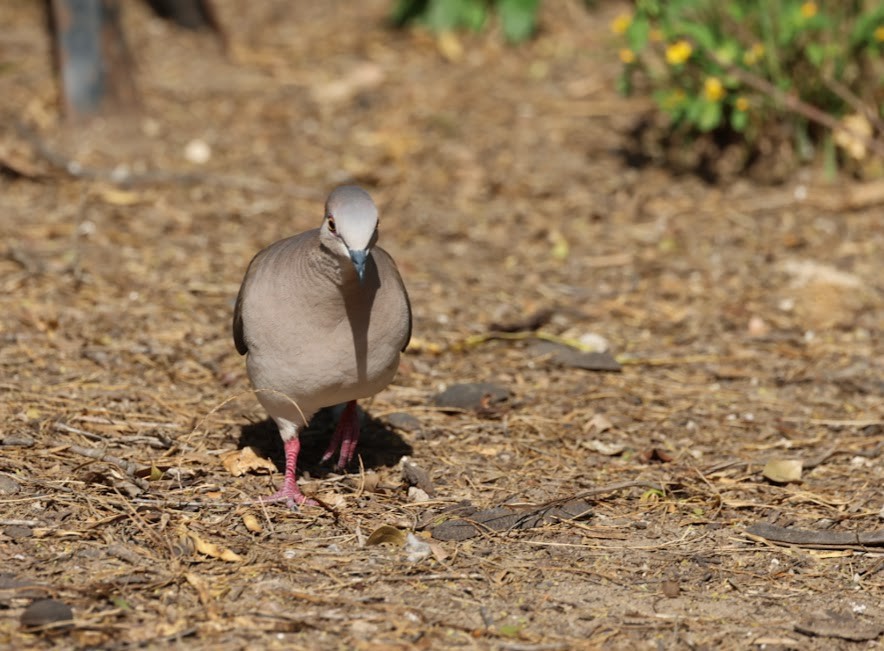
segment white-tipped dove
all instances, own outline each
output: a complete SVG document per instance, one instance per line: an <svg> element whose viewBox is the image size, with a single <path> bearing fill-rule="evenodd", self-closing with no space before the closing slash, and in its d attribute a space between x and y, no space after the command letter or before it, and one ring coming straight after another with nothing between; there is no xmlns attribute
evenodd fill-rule
<svg viewBox="0 0 884 651"><path fill-rule="evenodd" d="M392 257L375 244L378 236L378 210L369 194L357 186L341 186L329 194L321 227L277 242L259 252L250 263L236 301L232 332L238 353L247 356L247 371L259 401L277 424L284 444L286 469L282 488L262 501L285 501L291 508L309 501L296 484L296 465L300 448L299 433L319 408L347 403L323 460L327 461L339 449L337 468L345 468L352 459L360 432L355 400L374 395L391 383L411 334L411 310L406 290Z"/></svg>

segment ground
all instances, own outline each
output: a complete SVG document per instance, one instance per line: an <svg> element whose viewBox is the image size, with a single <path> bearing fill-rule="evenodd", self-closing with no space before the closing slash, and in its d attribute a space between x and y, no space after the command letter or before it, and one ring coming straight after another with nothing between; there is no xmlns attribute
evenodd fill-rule
<svg viewBox="0 0 884 651"><path fill-rule="evenodd" d="M813 171L797 172L779 186L733 177L715 184L656 165L630 166L630 132L648 111L648 102L616 95L617 55L607 25L623 7L615 3L546 2L535 41L509 49L497 31L438 40L420 30L393 32L383 23L390 1L299 3L218 1L229 48L150 18L140 3L124 3L126 30L137 63L142 112L135 119L67 126L59 121L39 3L3 3L0 210L0 368L0 646L7 648L607 649L881 648L884 628L882 343L884 226L879 206L840 200L851 179L827 186ZM413 300L414 339L393 385L363 406L370 419L358 466L341 475L318 463L333 420L323 416L305 436L301 486L325 504L296 511L247 504L280 481L280 472L232 475L223 456L248 444L281 463L272 428L253 396L230 334L233 301L250 256L278 238L318 225L327 190L350 180L370 189L381 209L381 244L395 256ZM458 542L430 537L441 512L465 500L481 510L509 503L534 506L584 495L591 512L581 518L481 534ZM507 339L481 336L546 310L539 337L608 345L622 372L595 372L556 363L524 329ZM782 545L746 530L760 522L815 532L880 532L876 544ZM448 385L488 381L510 392L509 399L470 409L441 409L433 399ZM27 606L42 597L71 606L74 623L27 630L20 622ZM429 500L403 480L402 455L431 475ZM803 462L800 479L776 483L762 471L781 459Z"/></svg>

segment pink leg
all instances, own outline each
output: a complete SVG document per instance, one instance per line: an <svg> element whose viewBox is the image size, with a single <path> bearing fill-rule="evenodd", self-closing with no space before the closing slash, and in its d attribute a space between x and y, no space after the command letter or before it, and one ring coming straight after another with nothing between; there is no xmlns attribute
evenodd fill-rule
<svg viewBox="0 0 884 651"><path fill-rule="evenodd" d="M294 509L303 504L317 505L317 502L303 495L297 484L296 477L296 469L297 459L300 449L300 439L296 435L284 443L286 464L284 480L282 485L278 491L271 495L260 499L261 502L268 503L285 501L289 508Z"/></svg>
<svg viewBox="0 0 884 651"><path fill-rule="evenodd" d="M328 461L334 454L336 450L340 448L339 458L335 468L339 470L346 468L354 456L360 433L356 401L347 402L329 446L322 458L322 462Z"/></svg>

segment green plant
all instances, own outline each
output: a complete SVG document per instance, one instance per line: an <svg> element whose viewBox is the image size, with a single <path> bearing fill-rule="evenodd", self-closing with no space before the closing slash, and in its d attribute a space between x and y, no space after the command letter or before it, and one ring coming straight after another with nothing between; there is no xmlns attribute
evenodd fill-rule
<svg viewBox="0 0 884 651"><path fill-rule="evenodd" d="M392 12L392 22L400 27L412 22L422 23L434 31L441 32L464 28L476 31L481 30L487 23L490 13L496 11L499 16L504 35L510 42L519 42L528 38L534 33L537 12L540 0L398 0Z"/></svg>
<svg viewBox="0 0 884 651"><path fill-rule="evenodd" d="M834 141L854 158L862 158L870 150L884 156L884 145L875 139L874 131L884 131L884 69L881 56L884 51L884 4L876 0L832 0L828 2L800 0L636 0L634 13L621 15L612 24L612 30L624 40L619 56L624 66L619 85L624 93L634 92L640 84L648 84L658 106L670 116L673 128L691 133L728 129L743 134L750 145L783 121L789 123L797 143L811 144L834 133Z"/></svg>

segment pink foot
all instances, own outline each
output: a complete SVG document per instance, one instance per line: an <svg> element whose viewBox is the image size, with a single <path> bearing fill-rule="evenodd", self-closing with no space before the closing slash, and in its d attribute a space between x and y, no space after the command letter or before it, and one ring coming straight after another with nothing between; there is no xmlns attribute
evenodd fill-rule
<svg viewBox="0 0 884 651"><path fill-rule="evenodd" d="M339 457L335 467L338 471L347 467L353 458L360 433L356 400L347 403L331 441L321 460L323 463L329 460L340 447Z"/></svg>
<svg viewBox="0 0 884 651"><path fill-rule="evenodd" d="M285 475L283 483L279 490L269 496L260 498L257 502L264 503L274 503L284 501L290 509L295 510L302 504L317 506L318 502L305 496L298 487L295 474L297 459L300 449L300 442L296 435L284 443L286 463Z"/></svg>

